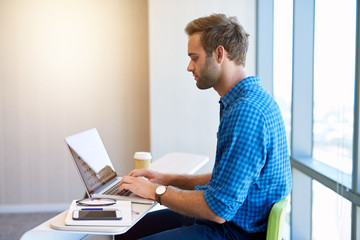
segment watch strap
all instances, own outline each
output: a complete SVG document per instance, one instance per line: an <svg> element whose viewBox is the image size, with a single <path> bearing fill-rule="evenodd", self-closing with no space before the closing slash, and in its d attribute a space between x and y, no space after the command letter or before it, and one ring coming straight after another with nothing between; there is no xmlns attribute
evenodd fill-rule
<svg viewBox="0 0 360 240"><path fill-rule="evenodd" d="M161 195L160 195L156 193L155 195L156 201L157 202L161 205L162 205L161 202Z"/></svg>
<svg viewBox="0 0 360 240"><path fill-rule="evenodd" d="M161 194L159 194L155 192L155 198L157 202L161 205L162 205L161 201L161 197L166 191L166 190ZM167 189L167 186L164 187Z"/></svg>

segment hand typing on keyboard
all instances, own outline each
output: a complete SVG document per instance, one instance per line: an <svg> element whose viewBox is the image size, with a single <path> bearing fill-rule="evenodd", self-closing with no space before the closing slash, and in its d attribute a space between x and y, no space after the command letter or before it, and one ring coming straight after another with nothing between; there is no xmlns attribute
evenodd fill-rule
<svg viewBox="0 0 360 240"><path fill-rule="evenodd" d="M132 193L132 192L126 189L123 190L119 192L116 190L118 190L118 186L116 185L115 185L109 189L105 192L105 194L110 195L128 196Z"/></svg>
<svg viewBox="0 0 360 240"><path fill-rule="evenodd" d="M124 196L129 196L132 192L126 189L124 189L121 191L116 193L117 195Z"/></svg>
<svg viewBox="0 0 360 240"><path fill-rule="evenodd" d="M136 176L131 176L131 171L130 175L122 177L122 179L119 184L119 188L118 188L117 192L120 193L124 190L128 190L132 192L141 197L146 198L153 200L155 200L155 190L158 186L159 185L153 183L149 180L147 178L151 179L146 175L146 176L140 174Z"/></svg>

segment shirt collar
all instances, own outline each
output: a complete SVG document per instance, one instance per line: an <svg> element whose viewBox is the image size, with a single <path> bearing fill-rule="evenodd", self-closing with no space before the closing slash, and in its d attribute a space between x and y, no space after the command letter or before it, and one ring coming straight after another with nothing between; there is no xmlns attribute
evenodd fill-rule
<svg viewBox="0 0 360 240"><path fill-rule="evenodd" d="M260 77L258 76L250 76L246 78L245 78L238 83L233 87L220 99L219 103L221 103L224 107L224 108L234 100L238 98L240 96L245 94L247 90L251 88L252 86L256 86L260 85Z"/></svg>

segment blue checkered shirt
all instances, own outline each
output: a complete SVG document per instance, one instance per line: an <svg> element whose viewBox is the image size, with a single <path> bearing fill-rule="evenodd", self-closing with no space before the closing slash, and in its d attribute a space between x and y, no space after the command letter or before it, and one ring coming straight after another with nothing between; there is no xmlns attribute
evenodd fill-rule
<svg viewBox="0 0 360 240"><path fill-rule="evenodd" d="M232 222L247 232L261 232L266 230L269 211L273 203L287 196L291 192L292 180L284 123L278 106L275 101L260 85L260 77L248 77L241 81L227 92L225 96L220 99L220 123L217 135L217 149L215 163L210 181L205 186L196 186L196 189L204 191L204 197L207 203L214 213L228 221Z"/></svg>

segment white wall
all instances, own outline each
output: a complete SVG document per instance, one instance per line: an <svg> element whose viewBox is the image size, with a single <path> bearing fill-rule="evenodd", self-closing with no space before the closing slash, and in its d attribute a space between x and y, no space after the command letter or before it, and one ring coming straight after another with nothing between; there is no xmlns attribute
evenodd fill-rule
<svg viewBox="0 0 360 240"><path fill-rule="evenodd" d="M150 132L151 136L151 149L155 159L171 151L182 151L208 155L212 158L207 170L210 170L215 155L216 137L218 121L218 95L214 90L201 91L197 89L191 73L186 72L187 61L187 37L184 31L185 25L195 18L215 12L220 12L237 16L251 36L247 64L247 73L255 74L255 51L256 1L240 0L182 0L102 0L0 0L0 211L11 204L27 206L59 204L69 204L72 199L83 197L83 188L64 142L64 137L90 128L97 127L118 173L125 174L133 168L132 156L135 151L150 150Z"/></svg>
<svg viewBox="0 0 360 240"><path fill-rule="evenodd" d="M148 4L146 0L16 0L0 0L0 164L0 207L10 204L39 204L70 203L72 199L82 197L84 191L64 142L64 137L96 126L99 131L118 172L122 174L128 173L133 167L132 153L139 150L150 151L149 123L148 48Z"/></svg>
<svg viewBox="0 0 360 240"><path fill-rule="evenodd" d="M187 54L187 36L184 31L185 26L193 19L214 13L224 13L229 16L237 16L239 21L250 35L250 43L246 66L247 74L255 75L256 25L256 1L240 0L166 0L149 0L150 78L150 88L151 150L155 158L172 151L182 151L210 156L210 162L204 171L210 171L215 157L216 145L216 135L219 118L219 96L213 89L201 91L196 87L192 74L185 71L189 61Z"/></svg>

